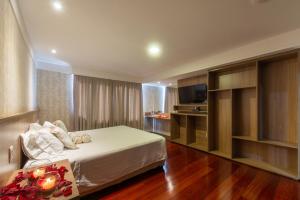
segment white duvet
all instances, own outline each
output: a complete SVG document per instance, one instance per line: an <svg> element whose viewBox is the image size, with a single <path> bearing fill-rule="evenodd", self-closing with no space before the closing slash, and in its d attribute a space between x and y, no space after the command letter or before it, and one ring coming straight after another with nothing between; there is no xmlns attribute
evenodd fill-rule
<svg viewBox="0 0 300 200"><path fill-rule="evenodd" d="M55 161L64 159L68 159L71 163L76 180L78 185L87 187L100 186L115 180L153 163L160 161L165 160L167 156L166 150L165 139L160 136L140 130L123 126L114 127L84 131L85 132L91 135L92 141L91 143L78 144L79 149L71 150L64 150L63 154L59 156L51 157L50 160ZM24 167L29 167L33 160L29 160ZM40 162L35 162L34 165L42 163Z"/></svg>

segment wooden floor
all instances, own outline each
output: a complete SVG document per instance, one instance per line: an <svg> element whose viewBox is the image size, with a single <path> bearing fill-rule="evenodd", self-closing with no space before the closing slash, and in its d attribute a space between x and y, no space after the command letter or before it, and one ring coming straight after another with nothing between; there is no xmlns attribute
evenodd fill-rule
<svg viewBox="0 0 300 200"><path fill-rule="evenodd" d="M168 157L167 162L163 168L159 168L129 180L123 183L86 197L84 199L152 199L216 199L264 199L268 200L275 199L300 199L300 182L241 164L183 146L169 142L167 143Z"/></svg>

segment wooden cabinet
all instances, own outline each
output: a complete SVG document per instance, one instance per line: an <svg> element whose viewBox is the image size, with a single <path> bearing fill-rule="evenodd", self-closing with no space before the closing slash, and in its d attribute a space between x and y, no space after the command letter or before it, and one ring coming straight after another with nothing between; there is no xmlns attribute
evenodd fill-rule
<svg viewBox="0 0 300 200"><path fill-rule="evenodd" d="M300 90L300 67L299 50L296 49L278 54L258 57L254 59L240 63L219 67L208 71L207 75L208 91L207 114L205 118L196 118L191 116L187 113L184 115L178 114L172 114L172 120L176 121L172 126L171 137L179 132L184 139L179 143L193 147L198 146L202 150L246 164L276 173L296 179L299 179L300 173L298 139L299 138ZM206 138L202 136L206 134ZM190 82L185 79L185 82Z"/></svg>
<svg viewBox="0 0 300 200"><path fill-rule="evenodd" d="M208 127L207 120L207 114L177 113L172 113L171 116L171 139L172 141L180 144L187 145L194 148L202 150L208 150L208 136L207 125Z"/></svg>

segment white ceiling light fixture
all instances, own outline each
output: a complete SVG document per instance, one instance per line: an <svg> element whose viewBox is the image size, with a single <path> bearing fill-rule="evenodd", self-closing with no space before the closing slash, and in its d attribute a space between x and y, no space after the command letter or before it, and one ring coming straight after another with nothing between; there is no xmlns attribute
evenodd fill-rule
<svg viewBox="0 0 300 200"><path fill-rule="evenodd" d="M162 82L158 81L157 84L160 84Z"/></svg>
<svg viewBox="0 0 300 200"><path fill-rule="evenodd" d="M52 49L51 52L52 54L56 54L57 53L56 49Z"/></svg>
<svg viewBox="0 0 300 200"><path fill-rule="evenodd" d="M149 56L154 57L158 57L160 56L162 51L160 45L157 43L151 43L148 47L147 49L148 53Z"/></svg>
<svg viewBox="0 0 300 200"><path fill-rule="evenodd" d="M172 83L169 83L169 86L172 86Z"/></svg>
<svg viewBox="0 0 300 200"><path fill-rule="evenodd" d="M62 11L63 10L63 6L61 2L57 0L54 0L52 4L54 9L57 11Z"/></svg>

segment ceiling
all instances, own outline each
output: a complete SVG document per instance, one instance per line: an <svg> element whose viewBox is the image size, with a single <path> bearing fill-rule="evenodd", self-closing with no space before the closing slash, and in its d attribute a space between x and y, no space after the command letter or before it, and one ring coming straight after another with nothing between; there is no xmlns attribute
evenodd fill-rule
<svg viewBox="0 0 300 200"><path fill-rule="evenodd" d="M61 0L64 9L61 13L52 9L51 0L19 0L18 2L33 49L36 58L50 62L67 63L84 71L89 69L138 77L142 80L197 59L222 52L251 42L296 29L300 27L300 0L270 0L264 3L253 4L254 0L142 0ZM147 45L152 42L157 42L161 43L163 54L158 58L152 58L147 55L146 50ZM57 53L54 57L51 53L52 48L56 49Z"/></svg>

